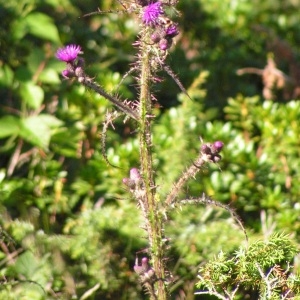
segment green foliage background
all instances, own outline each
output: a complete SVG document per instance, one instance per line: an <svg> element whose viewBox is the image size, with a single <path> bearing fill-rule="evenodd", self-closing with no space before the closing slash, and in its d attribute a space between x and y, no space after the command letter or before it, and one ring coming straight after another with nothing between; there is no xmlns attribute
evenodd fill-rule
<svg viewBox="0 0 300 300"><path fill-rule="evenodd" d="M75 83L63 80L60 75L65 65L54 58L57 48L70 43L80 44L84 50L87 72L96 78L106 90L117 92L127 98L134 99L136 92L133 78L128 76L117 91L118 84L135 59L136 51L132 45L139 30L133 14L110 13L87 17L82 15L98 10L122 9L117 1L25 0L0 1L0 211L1 215L0 266L0 299L145 299L133 268L136 253L147 246L138 209L121 183L131 167L138 167L138 143L136 139L134 122L117 121L108 133L105 150L109 161L118 168L107 165L102 155L100 135L106 111L113 108L107 101ZM187 99L168 75L160 74L165 80L156 88L157 118L153 132L157 182L162 198L166 195L174 182L199 151L200 143L199 136L208 143L219 139L225 143L220 165L211 165L189 184L181 196L199 196L204 192L225 204L230 204L240 216L251 239L266 238L275 232L286 232L299 248L300 145L299 138L300 101L296 98L285 99L280 91L272 101L266 101L262 95L262 82L259 76L251 74L236 76L236 70L246 67L264 68L269 52L274 55L278 68L290 76L291 68L284 49L290 50L300 73L299 0L232 1L228 0L183 0L179 2L181 34L169 58L169 63L187 89L194 101ZM173 289L172 299L206 299L213 299L193 295L198 268L221 251L231 253L244 243L243 234L225 210L198 206L174 211L167 226L166 235L170 240L169 260L168 264L177 282ZM287 48L279 48L283 43Z"/></svg>

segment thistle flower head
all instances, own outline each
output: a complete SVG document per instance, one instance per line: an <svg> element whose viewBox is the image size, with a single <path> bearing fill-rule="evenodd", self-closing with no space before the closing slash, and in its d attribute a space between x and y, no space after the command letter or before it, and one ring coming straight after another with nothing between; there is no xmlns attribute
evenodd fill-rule
<svg viewBox="0 0 300 300"><path fill-rule="evenodd" d="M81 48L79 45L71 44L57 50L56 55L57 59L69 63L74 61L80 53L81 52Z"/></svg>
<svg viewBox="0 0 300 300"><path fill-rule="evenodd" d="M164 13L162 7L162 5L160 1L159 1L152 3L144 7L142 18L143 22L147 25L154 25L157 23L159 16L163 14Z"/></svg>

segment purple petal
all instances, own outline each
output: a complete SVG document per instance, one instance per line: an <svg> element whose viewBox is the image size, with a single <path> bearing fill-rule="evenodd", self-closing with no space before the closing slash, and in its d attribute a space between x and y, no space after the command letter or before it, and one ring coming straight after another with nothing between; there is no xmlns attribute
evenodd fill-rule
<svg viewBox="0 0 300 300"><path fill-rule="evenodd" d="M56 53L56 57L60 60L66 62L72 62L76 59L78 55L81 51L81 47L79 45L71 44L72 45L68 45L62 48L59 48Z"/></svg>
<svg viewBox="0 0 300 300"><path fill-rule="evenodd" d="M163 11L161 2L157 1L159 2L152 3L148 5L144 8L144 10L142 18L143 22L147 25L153 25L157 23L157 20L160 15L163 14Z"/></svg>

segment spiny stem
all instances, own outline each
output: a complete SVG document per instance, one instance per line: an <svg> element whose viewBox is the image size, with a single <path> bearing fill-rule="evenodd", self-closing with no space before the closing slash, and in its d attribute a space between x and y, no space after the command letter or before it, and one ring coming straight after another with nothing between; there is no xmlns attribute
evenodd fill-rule
<svg viewBox="0 0 300 300"><path fill-rule="evenodd" d="M236 212L230 206L214 200L209 196L208 196L203 193L201 197L197 198L192 198L184 199L176 202L171 206L176 207L176 204L181 205L192 204L190 205L201 203L205 205L211 205L219 207L224 209L230 213L232 217L237 223L240 227L244 234L247 244L248 246L248 236L246 231L243 225L242 221Z"/></svg>
<svg viewBox="0 0 300 300"><path fill-rule="evenodd" d="M158 279L157 283L157 299L162 300L166 300L168 297L168 292L163 280L165 276L165 272L163 259L164 255L163 251L162 232L162 224L159 206L159 202L156 198L156 190L153 172L153 165L151 147L152 147L151 132L151 103L150 82L151 74L149 53L148 53L146 45L142 43L141 50L141 66L140 89L140 134L139 132L140 146L141 172L145 183L145 208L148 210L145 217L147 218L146 222L153 266L153 268ZM152 295L150 299L155 299Z"/></svg>
<svg viewBox="0 0 300 300"><path fill-rule="evenodd" d="M112 128L115 129L112 122L122 113L115 111L112 113L107 112L105 117L105 121L103 122L103 126L101 138L101 149L102 155L106 163L111 166L115 168L120 168L110 163L107 156L106 147L106 140L108 128L111 123Z"/></svg>
<svg viewBox="0 0 300 300"><path fill-rule="evenodd" d="M183 174L179 179L174 185L171 191L167 197L166 201L165 203L166 207L171 205L183 187L186 182L191 178L195 176L200 170L200 169L207 161L203 156L201 153L200 154L193 163Z"/></svg>
<svg viewBox="0 0 300 300"><path fill-rule="evenodd" d="M138 120L139 118L137 113L120 101L115 98L109 94L102 88L97 84L90 79L89 77L85 76L81 82L82 82L82 84L92 89L99 94L105 98L110 101L118 108L126 114L133 118L133 119Z"/></svg>

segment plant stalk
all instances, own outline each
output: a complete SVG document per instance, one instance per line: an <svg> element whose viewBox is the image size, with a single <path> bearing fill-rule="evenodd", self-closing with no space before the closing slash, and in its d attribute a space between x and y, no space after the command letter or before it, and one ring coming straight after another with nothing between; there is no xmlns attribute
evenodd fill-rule
<svg viewBox="0 0 300 300"><path fill-rule="evenodd" d="M156 193L156 189L153 171L151 127L152 110L150 89L151 81L150 56L144 43L141 47L142 47L140 87L140 129L139 133L140 149L141 171L145 185L145 190L144 205L145 209L144 216L146 219L146 224L153 268L157 278L154 289L156 295L151 295L151 299L167 300L168 296L167 286L164 284L165 270L163 259L164 256L162 227L163 225L160 210L160 204Z"/></svg>

